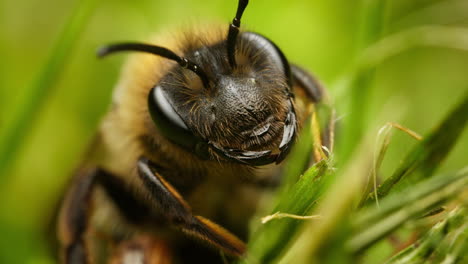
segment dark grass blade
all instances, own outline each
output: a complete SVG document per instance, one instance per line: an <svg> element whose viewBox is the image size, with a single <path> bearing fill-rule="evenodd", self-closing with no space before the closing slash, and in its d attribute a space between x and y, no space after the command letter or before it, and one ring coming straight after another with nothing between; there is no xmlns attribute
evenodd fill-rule
<svg viewBox="0 0 468 264"><path fill-rule="evenodd" d="M0 139L0 175L5 177L13 163L24 142L26 137L31 130L38 116L48 97L52 94L56 84L80 36L88 21L97 1L93 0L79 1L79 3L70 17L55 46L51 51L49 57L40 70L36 78L31 85L26 91L30 94L25 98L25 102L19 105L18 109L14 109L11 114L14 115L12 123L7 126Z"/></svg>
<svg viewBox="0 0 468 264"><path fill-rule="evenodd" d="M449 244L444 247L448 250L443 250L439 252L437 256L440 260L438 263L450 264L455 263L468 263L468 226L466 218L465 221L465 225L461 226L459 229L454 231L455 235L455 239L448 241L446 239L446 244Z"/></svg>
<svg viewBox="0 0 468 264"><path fill-rule="evenodd" d="M412 189L407 191L405 196L398 193L388 197L382 201L380 209L375 207L367 209L356 216L353 222L354 235L350 237L347 243L347 248L354 254L359 254L379 240L383 238L409 220L420 217L445 202L459 195L461 191L468 189L468 166L456 173L442 175L431 178L415 186L409 187Z"/></svg>
<svg viewBox="0 0 468 264"><path fill-rule="evenodd" d="M394 173L379 186L377 190L377 194L379 198L385 197L402 179L407 178L415 172L419 170L419 174L429 178L442 162L446 158L456 142L467 123L468 119L468 92L462 101L454 110L449 113L439 126L434 129L431 133L415 146L411 152L407 155L402 164ZM372 203L375 199L375 193L370 193L362 205ZM421 180L421 176L417 179L415 175L414 180Z"/></svg>
<svg viewBox="0 0 468 264"><path fill-rule="evenodd" d="M449 213L447 217L440 222L435 224L423 237L391 258L387 263L402 263L400 264L409 263L421 262L429 261L429 258L435 258L432 256L434 252L440 258L440 256L448 256L449 251L453 250L457 252L459 248L448 245L443 245L446 243L441 243L442 241L447 242L448 236L458 232L456 231L461 228L467 228L463 226L468 221L468 216L466 208L456 208ZM457 256L461 254L453 254ZM443 262L440 259L439 262Z"/></svg>
<svg viewBox="0 0 468 264"><path fill-rule="evenodd" d="M363 228L376 222L399 210L407 203L411 203L440 190L446 186L458 181L462 181L468 175L468 167L454 174L453 173L440 175L432 178L415 186L408 187L406 195L402 195L399 193L395 193L382 201L386 204L379 208L373 207L369 209L365 208L361 210L359 215L354 221L356 226L360 226Z"/></svg>

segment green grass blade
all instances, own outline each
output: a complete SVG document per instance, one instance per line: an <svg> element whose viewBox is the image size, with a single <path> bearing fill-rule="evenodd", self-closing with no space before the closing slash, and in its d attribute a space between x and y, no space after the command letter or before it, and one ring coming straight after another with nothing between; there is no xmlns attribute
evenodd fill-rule
<svg viewBox="0 0 468 264"><path fill-rule="evenodd" d="M354 235L347 241L347 248L354 254L358 254L399 227L404 223L409 220L422 215L441 203L451 199L468 187L468 166L462 170L453 174L441 175L437 177L431 178L420 184L411 188L406 195L396 194L383 200L380 208L375 208L368 209L357 216L353 224Z"/></svg>
<svg viewBox="0 0 468 264"><path fill-rule="evenodd" d="M308 170L291 189L285 197L279 201L272 213L279 212L287 213L297 215L307 215L316 204L318 200L326 189L330 182L332 172L327 161L321 161ZM249 255L248 259L253 259L255 263L272 263L272 261L282 254L286 247L293 238L295 233L304 221L290 218L283 218L268 222L261 226L253 235L249 243Z"/></svg>
<svg viewBox="0 0 468 264"><path fill-rule="evenodd" d="M467 92L461 103L454 110L449 113L439 126L413 148L413 149L403 160L403 164L387 179L378 187L377 194L379 198L386 196L394 186L398 184L403 178L407 177L418 169L424 177L429 177L447 156L465 127L468 120L468 94ZM375 200L375 193L370 193L365 203L368 204Z"/></svg>
<svg viewBox="0 0 468 264"><path fill-rule="evenodd" d="M374 207L362 210L359 215L356 217L354 222L356 227L364 229L365 227L383 219L402 208L405 204L409 204L438 191L444 188L448 185L461 180L468 174L468 168L466 168L455 174L446 174L434 177L431 181L426 181L415 187L415 186L408 187L407 193L406 195L396 194L390 196L384 200L384 206L378 208Z"/></svg>
<svg viewBox="0 0 468 264"><path fill-rule="evenodd" d="M356 206L357 199L361 196L360 192L367 176L368 162L370 158L370 153L368 153L369 146L369 142L361 142L359 148L354 152L353 159L344 169L340 169L333 175L336 179L323 196L318 207L311 213L322 216L320 220L307 222L300 231L297 238L285 254L279 259L279 263L283 264L290 263L349 263L351 256L344 251L344 237L348 236L350 230L349 226L351 213Z"/></svg>
<svg viewBox="0 0 468 264"><path fill-rule="evenodd" d="M388 260L387 264L402 264L420 262L428 261L428 259L432 254L436 250L440 251L441 247L441 241L446 241L447 236L458 229L464 224L466 223L468 215L465 208L456 208L450 212L446 218L432 227L423 237L413 244ZM448 256L447 252L439 252L444 256ZM449 247L447 248L458 250L458 247Z"/></svg>
<svg viewBox="0 0 468 264"><path fill-rule="evenodd" d="M311 135L311 120L312 119L308 118L305 123L301 132L299 141L293 148L289 156L285 165L284 172L282 176L282 180L280 188L278 191L278 197L280 200L283 195L287 195L287 193L297 181L300 176L304 173L307 168L311 156L313 145L313 139Z"/></svg>
<svg viewBox="0 0 468 264"><path fill-rule="evenodd" d="M376 43L368 47L361 55L356 66L359 71L365 71L378 65L390 58L402 53L418 47L435 47L444 48L462 51L468 51L468 29L463 27L432 25L428 26L420 26L404 30L385 37Z"/></svg>
<svg viewBox="0 0 468 264"><path fill-rule="evenodd" d="M29 94L24 103L12 112L14 116L12 123L7 126L0 138L0 175L5 177L20 150L27 135L30 131L48 97L52 94L54 87L58 80L61 73L66 66L67 61L72 53L72 51L88 21L97 1L95 0L85 0L80 2L70 17L55 46L51 51L49 57L28 90Z"/></svg>
<svg viewBox="0 0 468 264"><path fill-rule="evenodd" d="M290 153L286 163L282 176L281 185L277 195L279 200L284 199L283 195L287 195L293 185L297 182L299 178L314 162L313 155L314 141L312 129L312 114L305 121L303 125L299 136L299 140ZM314 110L319 124L318 123L321 135L329 132L327 129L331 122L334 122L334 109L326 103L319 103L314 106ZM333 147L333 143L331 143L331 147ZM329 139L332 141L335 139Z"/></svg>
<svg viewBox="0 0 468 264"><path fill-rule="evenodd" d="M444 264L463 263L468 263L468 227L467 220L465 220L464 225L454 232L456 236L453 242L451 240L447 252L440 252L439 256L445 258L439 262Z"/></svg>

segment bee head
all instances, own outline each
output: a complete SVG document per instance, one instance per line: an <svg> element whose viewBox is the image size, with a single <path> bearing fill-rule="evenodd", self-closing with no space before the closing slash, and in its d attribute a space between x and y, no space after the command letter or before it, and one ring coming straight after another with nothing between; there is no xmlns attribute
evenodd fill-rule
<svg viewBox="0 0 468 264"><path fill-rule="evenodd" d="M256 33L239 31L240 19L248 1L240 0L236 16L229 28L229 32L226 39L212 45L190 48L184 52L184 57L180 57L166 48L140 43L124 43L107 46L100 50L100 56L119 51L136 51L149 52L175 61L179 64L171 69L151 90L148 96L148 108L152 118L161 134L173 142L204 159L218 158L255 166L282 161L288 152L296 135L296 120L291 89L291 77L289 64L281 51L272 41Z"/></svg>

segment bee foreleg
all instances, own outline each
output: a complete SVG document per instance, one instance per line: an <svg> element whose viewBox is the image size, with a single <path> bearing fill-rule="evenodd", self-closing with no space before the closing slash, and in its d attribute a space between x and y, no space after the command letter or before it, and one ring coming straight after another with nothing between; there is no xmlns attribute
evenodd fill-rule
<svg viewBox="0 0 468 264"><path fill-rule="evenodd" d="M99 170L95 168L86 168L79 171L77 176L73 180L73 184L66 197L60 211L58 231L59 239L62 247L61 252L62 262L69 264L81 264L89 262L89 255L88 257L84 238L84 234L88 227L88 221L90 214L90 210L89 210L92 193L94 188Z"/></svg>
<svg viewBox="0 0 468 264"><path fill-rule="evenodd" d="M189 205L185 202L181 196L164 178L156 172L154 166L152 166L149 160L145 158L140 158L138 162L138 169L139 175L151 198L156 204L168 221L180 228L185 232L192 235L201 240L206 241L225 252L231 255L240 256L245 252L245 244L232 234L216 224L205 218L193 214Z"/></svg>
<svg viewBox="0 0 468 264"><path fill-rule="evenodd" d="M94 189L98 186L102 187L113 203L119 208L119 212L123 214L127 220L133 223L137 223L145 218L149 208L137 198L131 191L127 184L120 178L102 169L96 168L86 168L80 170L76 176L63 204L60 212L59 229L59 237L62 247L61 251L62 262L67 264L74 263L84 264L90 262L90 258L86 246L85 235L92 212L91 202Z"/></svg>

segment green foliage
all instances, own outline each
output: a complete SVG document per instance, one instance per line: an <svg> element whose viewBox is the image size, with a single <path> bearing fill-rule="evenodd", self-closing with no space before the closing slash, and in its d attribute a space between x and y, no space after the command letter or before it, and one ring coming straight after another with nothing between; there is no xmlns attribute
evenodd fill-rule
<svg viewBox="0 0 468 264"><path fill-rule="evenodd" d="M294 186L283 193L279 200L278 204L273 209L272 214L276 212L281 212L296 215L305 215L313 209L317 204L319 198L327 188L331 181L331 175L332 171L327 161L321 161L305 172ZM264 224L257 230L253 234L250 240L249 255L253 256L258 263L270 263L279 256L281 256L289 243L293 238L303 220L287 218L281 219L274 219Z"/></svg>
<svg viewBox="0 0 468 264"><path fill-rule="evenodd" d="M419 240L389 259L388 263L421 263L425 261L430 257L440 263L463 263L463 260L467 261L466 251L468 243L466 243L467 237L467 228L466 224L468 220L468 215L465 208L455 208L448 214L446 218L436 224L423 236ZM450 235L456 235L451 239Z"/></svg>
<svg viewBox="0 0 468 264"><path fill-rule="evenodd" d="M370 175L370 170L366 173L361 161L355 159L351 161L350 169L344 170L345 177L336 176L336 170L331 170L327 161L319 162L303 175L291 189L281 195L277 206L273 209L272 214L279 211L301 216L315 211L322 217L316 221L328 223L309 224L300 232L300 226L306 224L296 219L280 219L265 224L254 233L249 243L249 254L247 258L255 263L311 263L334 263L338 262L353 263L371 247L394 231L410 221L418 219L442 204L460 197L463 191L468 190L468 166L458 172L429 178L456 142L460 133L466 125L468 98L467 96L425 139L419 142L403 161L401 167L396 170L400 180L403 176L410 177L418 168L422 168L425 177L416 179L421 183L415 186L407 186L401 191L386 197L398 181L391 177L378 187L377 192L381 200L381 205L368 208L364 208L354 205L352 201L367 194L359 192L363 175ZM431 261L431 254L442 237L438 236L430 240L423 238L425 242L420 246L418 241L413 246L416 253L421 261ZM455 249L458 258L464 258L461 248L465 248L468 241L462 241ZM334 187L329 189L329 182L338 177ZM299 237L291 248L290 241L297 236ZM359 152L356 157L366 157L365 153ZM451 217L450 213L442 223L448 222ZM315 210L319 203L325 209ZM409 259L398 263L412 263ZM372 192L367 200L372 201ZM434 228L441 229L438 223ZM337 251L341 257L337 258ZM313 239L308 236L315 235Z"/></svg>
<svg viewBox="0 0 468 264"><path fill-rule="evenodd" d="M461 104L449 114L437 128L421 142L415 146L408 156L403 159L403 163L396 169L392 176L387 179L378 187L377 192L378 197L385 197L390 191L402 178L419 170L421 171L420 175L427 177L431 176L432 174L442 162L448 154L457 140L466 125L468 118L468 94L467 94ZM373 195L376 193L370 193L366 201L371 202L377 198Z"/></svg>
<svg viewBox="0 0 468 264"><path fill-rule="evenodd" d="M468 168L454 174L444 175L426 181L407 190L407 195L402 197L401 193L397 193L387 199L383 199L383 203L381 207L373 208L369 212L365 210L357 216L353 222L355 233L349 240L349 249L354 253L362 253L365 249L384 237L409 220L422 216L441 204L457 197L461 191L467 188L468 184Z"/></svg>

